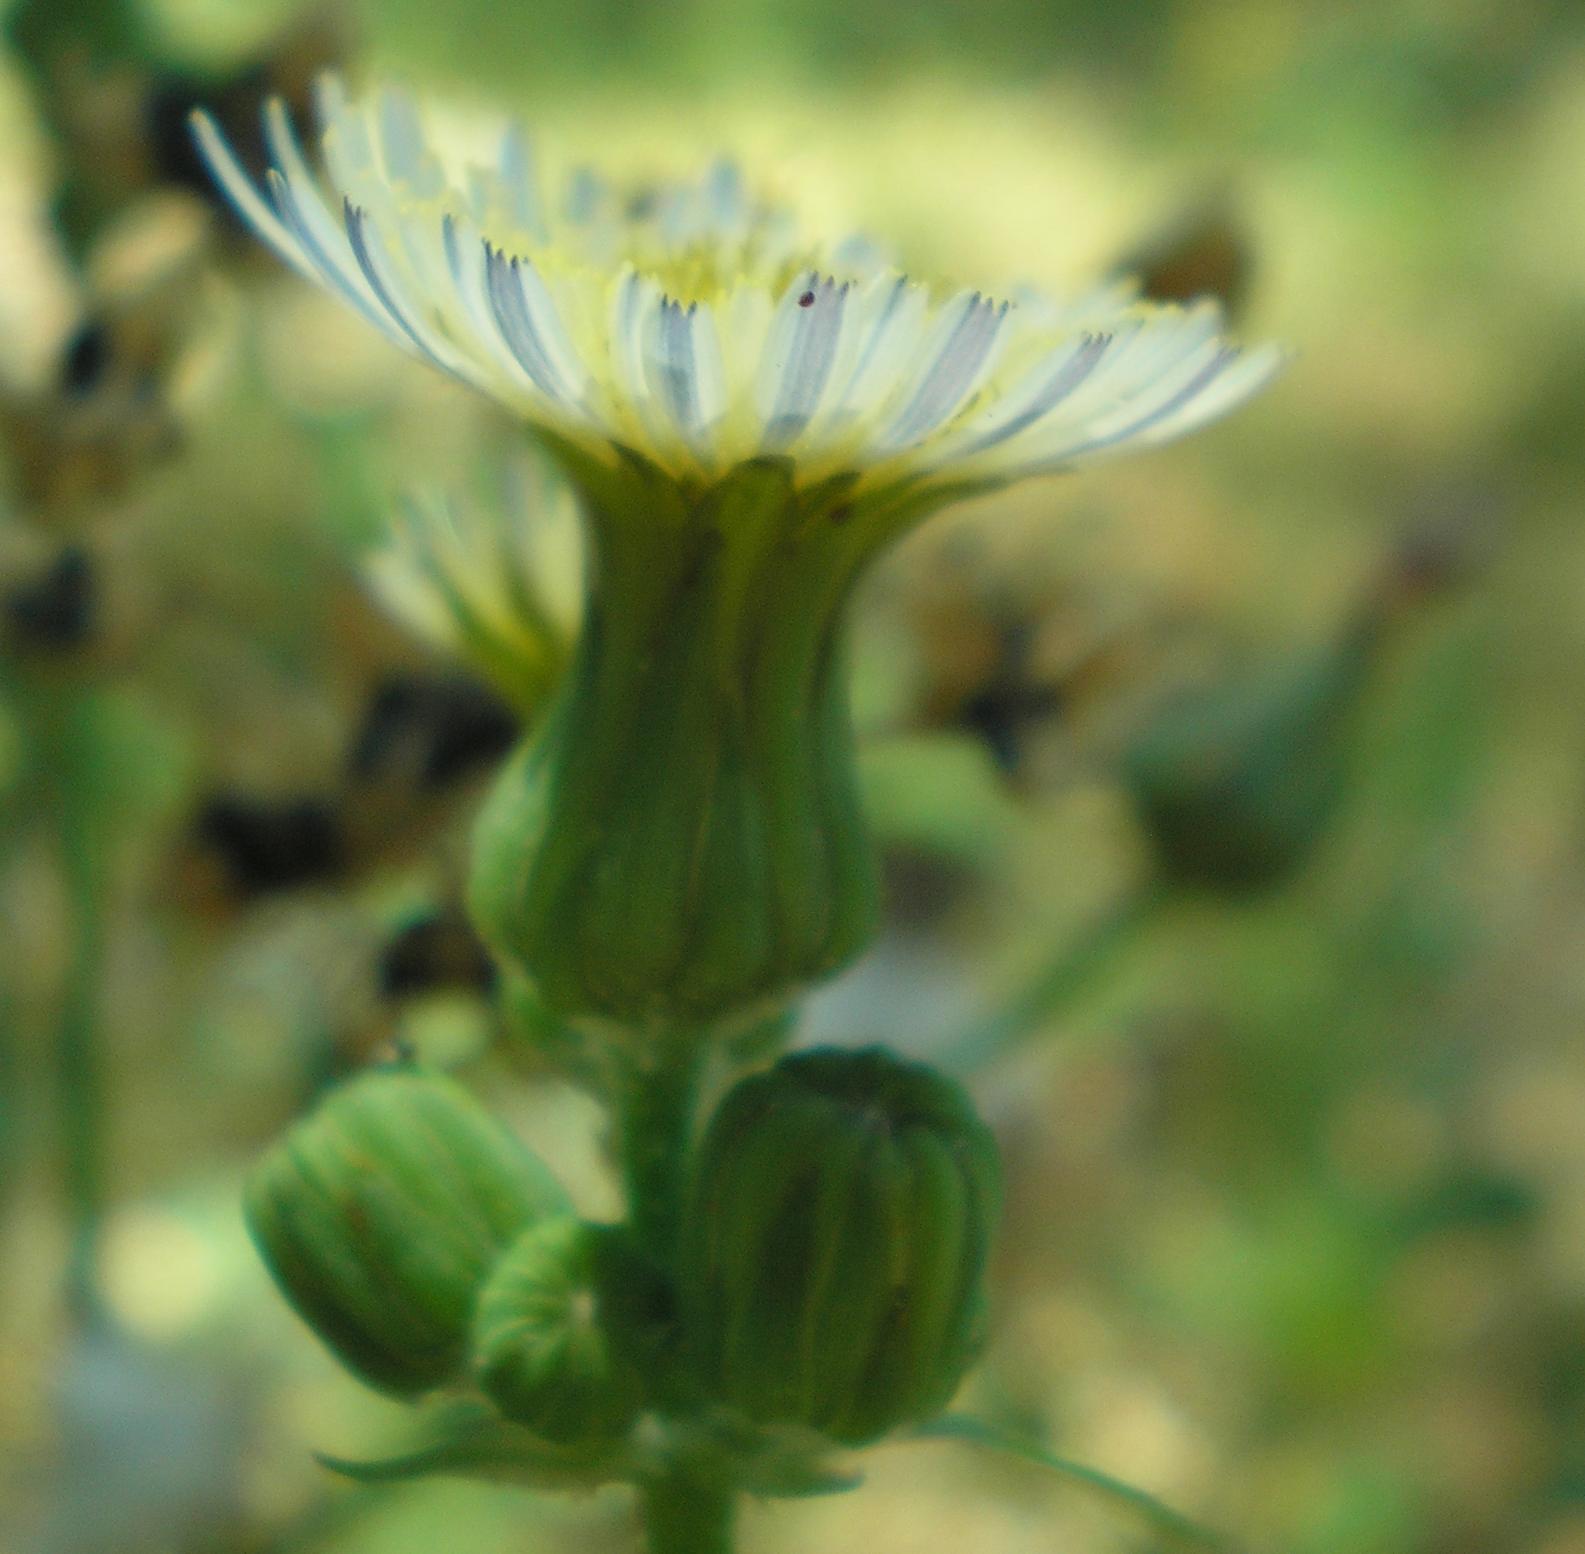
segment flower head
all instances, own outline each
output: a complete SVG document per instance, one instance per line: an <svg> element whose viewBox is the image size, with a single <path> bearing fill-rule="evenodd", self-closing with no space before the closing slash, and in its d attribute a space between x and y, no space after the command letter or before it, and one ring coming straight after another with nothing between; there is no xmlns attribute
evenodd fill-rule
<svg viewBox="0 0 1585 1554"><path fill-rule="evenodd" d="M580 552L576 510L569 489L540 468L535 479L515 482L500 503L473 504L435 497L411 499L386 542L367 559L364 572L373 594L397 620L433 646L475 667L526 713L536 710L556 683L568 659L578 625Z"/></svg>
<svg viewBox="0 0 1585 1554"><path fill-rule="evenodd" d="M583 169L549 192L522 129L508 126L490 166L465 166L444 156L410 100L391 90L360 103L329 79L319 92L322 149L333 195L327 198L279 101L266 109L271 165L261 194L204 114L194 129L217 177L242 214L295 268L334 291L399 344L521 414L531 424L589 452L628 449L681 480L705 482L765 454L791 458L802 483L853 474L869 487L916 481L997 482L1179 437L1233 408L1270 380L1280 356L1271 346L1245 352L1225 341L1213 303L1184 308L1140 303L1113 287L1063 305L1027 294L1001 301L979 291L940 292L883 264L873 246L853 239L830 247L801 243L790 220L750 199L734 166L719 162L698 181L621 193Z"/></svg>
<svg viewBox="0 0 1585 1554"><path fill-rule="evenodd" d="M401 94L354 103L332 79L318 96L328 197L277 102L265 114L272 166L261 194L203 115L195 130L218 178L241 211L293 266L337 293L395 341L518 413L555 457L578 496L587 559L581 628L554 698L501 778L476 827L469 902L487 940L557 1019L637 1030L720 1030L775 1014L797 990L843 966L872 936L880 897L856 779L843 669L843 614L856 580L890 542L957 495L1183 433L1237 404L1269 378L1279 358L1270 348L1244 354L1221 337L1217 308L1141 305L1116 288L1068 304L937 291L888 266L868 243L804 244L787 217L751 200L734 168L718 163L697 182L617 192L586 171L549 192L520 129L508 127L487 167L452 158ZM507 600L517 563L474 566L442 524L410 538L404 600L484 659L523 625L522 599Z"/></svg>

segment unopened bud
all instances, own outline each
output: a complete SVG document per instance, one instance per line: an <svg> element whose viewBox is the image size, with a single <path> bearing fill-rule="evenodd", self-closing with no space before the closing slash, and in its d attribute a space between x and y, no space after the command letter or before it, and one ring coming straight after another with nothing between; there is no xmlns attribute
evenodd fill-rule
<svg viewBox="0 0 1585 1554"><path fill-rule="evenodd" d="M459 1381L465 1373L468 1334L478 1291L502 1251L531 1223L566 1208L566 1197L546 1167L456 1084L440 1075L387 1069L358 1077L334 1092L255 1167L246 1188L245 1216L261 1255L289 1302L346 1366L373 1386L402 1396Z"/></svg>
<svg viewBox="0 0 1585 1554"><path fill-rule="evenodd" d="M612 1438L630 1426L642 1402L642 1382L623 1349L623 1335L613 1330L613 1307L637 1275L617 1230L560 1216L529 1228L504 1253L480 1294L473 1330L473 1368L480 1385L504 1415L554 1442L569 1444Z"/></svg>
<svg viewBox="0 0 1585 1554"><path fill-rule="evenodd" d="M1174 883L1232 893L1270 888L1304 865L1335 815L1346 786L1349 726L1378 638L1369 620L1325 648L1282 665L1264 676L1207 690L1166 711L1128 753L1123 776L1162 869Z"/></svg>
<svg viewBox="0 0 1585 1554"><path fill-rule="evenodd" d="M680 1281L690 1360L708 1394L758 1424L803 1426L844 1444L865 1443L902 1424L927 1419L947 1403L979 1349L984 1327L986 1261L1000 1202L1000 1170L995 1142L958 1085L934 1071L874 1049L799 1053L740 1083L724 1100L702 1143L684 1237Z"/></svg>

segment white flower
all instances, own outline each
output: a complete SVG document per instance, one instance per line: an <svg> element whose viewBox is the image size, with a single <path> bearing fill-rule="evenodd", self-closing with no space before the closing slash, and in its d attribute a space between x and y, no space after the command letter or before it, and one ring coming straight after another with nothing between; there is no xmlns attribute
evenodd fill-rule
<svg viewBox="0 0 1585 1554"><path fill-rule="evenodd" d="M266 109L271 165L261 194L205 114L195 117L196 136L219 181L246 219L300 272L332 289L399 344L519 413L533 426L599 455L625 447L687 484L707 483L757 455L789 457L801 484L852 474L861 488L1005 481L1176 438L1235 408L1270 380L1282 356L1270 345L1247 352L1225 340L1215 305L1154 306L1112 287L1063 305L1028 295L999 301L976 290L945 294L882 264L873 248L851 241L827 248L800 243L789 220L750 201L733 166L718 163L700 181L621 195L586 170L547 192L523 131L507 127L492 166L465 166L441 157L411 101L391 91L360 104L331 79L320 87L321 142L332 195L321 189L279 101Z"/></svg>
<svg viewBox="0 0 1585 1554"><path fill-rule="evenodd" d="M581 557L577 512L570 490L538 467L532 473L516 471L502 502L474 505L433 497L411 499L387 540L364 564L370 590L398 621L431 644L473 665L526 712L535 711L555 684L571 652L579 621Z"/></svg>

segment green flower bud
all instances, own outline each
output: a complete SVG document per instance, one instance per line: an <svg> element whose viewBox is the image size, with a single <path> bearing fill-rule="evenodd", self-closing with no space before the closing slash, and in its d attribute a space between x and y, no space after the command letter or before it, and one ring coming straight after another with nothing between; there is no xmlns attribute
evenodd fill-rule
<svg viewBox="0 0 1585 1554"><path fill-rule="evenodd" d="M626 1348L620 1308L623 1295L644 1277L618 1230L560 1216L525 1230L500 1259L481 1292L472 1329L473 1372L479 1384L506 1417L557 1443L571 1444L615 1437L630 1427L643 1401L642 1380Z"/></svg>
<svg viewBox="0 0 1585 1554"><path fill-rule="evenodd" d="M772 1008L795 988L836 971L868 942L878 913L875 865L857 791L842 649L844 604L864 566L911 514L848 499L848 479L799 490L787 460L759 458L696 490L629 455L614 469L584 459L577 480L589 527L589 593L582 636L555 703L503 776L477 828L471 902L484 933L503 958L529 974L548 1008L564 1018L602 1017L626 1023L707 1024Z"/></svg>
<svg viewBox="0 0 1585 1554"><path fill-rule="evenodd" d="M455 1382L465 1376L469 1328L478 1291L501 1252L532 1222L566 1208L566 1197L545 1166L455 1083L437 1075L394 1069L365 1073L334 1091L256 1166L246 1186L244 1215L260 1253L289 1303L349 1369L378 1389L406 1396Z"/></svg>
<svg viewBox="0 0 1585 1554"><path fill-rule="evenodd" d="M1161 716L1125 757L1123 776L1162 869L1174 883L1232 893L1265 889L1280 883L1305 863L1337 812L1346 785L1349 726L1377 639L1372 622L1348 632L1342 639L1252 680L1216 687L1185 700Z"/></svg>
<svg viewBox="0 0 1585 1554"><path fill-rule="evenodd" d="M683 1239L679 1278L688 1355L706 1393L758 1424L806 1427L844 1444L862 1444L901 1424L928 1419L948 1402L981 1345L985 1306L984 1273L1001 1197L996 1143L959 1087L936 1071L872 1049L798 1053L733 1088L712 1120L700 1150Z"/></svg>

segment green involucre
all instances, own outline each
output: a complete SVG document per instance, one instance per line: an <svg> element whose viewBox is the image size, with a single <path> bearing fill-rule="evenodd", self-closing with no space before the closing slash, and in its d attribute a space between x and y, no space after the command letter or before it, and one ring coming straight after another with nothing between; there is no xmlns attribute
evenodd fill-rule
<svg viewBox="0 0 1585 1554"><path fill-rule="evenodd" d="M919 500L851 501L850 479L799 489L790 460L765 458L740 466L710 487L691 491L630 454L613 468L567 453L588 524L588 597L583 633L557 699L501 778L476 830L471 901L482 930L504 959L529 975L548 1009L565 1018L596 1017L632 1024L706 1024L767 1008L846 963L868 943L878 918L875 864L857 790L842 648L844 605L866 563L919 514Z"/></svg>
<svg viewBox="0 0 1585 1554"><path fill-rule="evenodd" d="M930 1069L873 1049L800 1053L737 1085L713 1118L699 1152L678 1274L689 1363L708 1396L759 1424L807 1427L843 1444L862 1444L902 1424L928 1419L947 1404L982 1343L985 1315L984 1274L1002 1192L996 1143L956 1084Z"/></svg>
<svg viewBox="0 0 1585 1554"><path fill-rule="evenodd" d="M566 1208L565 1195L545 1166L454 1082L436 1075L407 1070L384 1070L359 1076L332 1093L255 1166L245 1189L245 1217L262 1257L292 1307L351 1371L380 1390L407 1396L459 1381L465 1374L469 1328L478 1291L499 1255L529 1224Z"/></svg>

